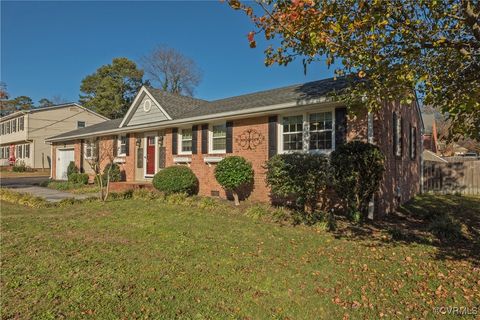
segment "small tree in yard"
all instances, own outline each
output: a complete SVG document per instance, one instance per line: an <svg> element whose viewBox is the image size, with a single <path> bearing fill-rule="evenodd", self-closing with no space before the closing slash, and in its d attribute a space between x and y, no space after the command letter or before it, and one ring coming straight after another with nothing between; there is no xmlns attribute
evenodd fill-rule
<svg viewBox="0 0 480 320"><path fill-rule="evenodd" d="M296 206L304 213L309 209L312 215L315 211L321 195L326 189L329 178L329 170L328 157L321 155L298 153L284 154L273 156L266 164L267 173L266 180L271 189L272 194L282 197L296 197Z"/></svg>
<svg viewBox="0 0 480 320"><path fill-rule="evenodd" d="M251 163L244 158L239 156L231 156L225 158L219 162L215 169L215 177L218 182L222 187L228 191L231 191L235 201L235 205L239 205L239 192L241 188L247 186L253 182L254 172Z"/></svg>
<svg viewBox="0 0 480 320"><path fill-rule="evenodd" d="M106 148L104 147L100 148L98 139L93 143L92 156L90 159L86 159L89 165L95 173L95 180L98 185L100 190L99 193L101 201L106 201L108 197L109 193L109 188L111 175L111 171L113 167L113 161L115 157L114 155L113 148ZM101 171L101 164L107 163L106 169L103 174L106 176L106 181L104 181Z"/></svg>
<svg viewBox="0 0 480 320"><path fill-rule="evenodd" d="M331 154L331 164L333 175L335 189L339 197L345 200L350 214L357 219L363 218L367 215L369 202L374 194L379 190L380 183L385 169L385 158L383 154L377 146L371 144L358 141L353 141L340 146Z"/></svg>

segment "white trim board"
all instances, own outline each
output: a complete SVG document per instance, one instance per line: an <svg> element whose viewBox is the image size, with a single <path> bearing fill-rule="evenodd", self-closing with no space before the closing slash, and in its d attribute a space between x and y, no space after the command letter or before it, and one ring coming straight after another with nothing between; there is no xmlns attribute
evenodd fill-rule
<svg viewBox="0 0 480 320"><path fill-rule="evenodd" d="M161 105L153 96L144 85L142 87L137 94L134 100L130 106L119 127L121 128L127 125L133 115L135 110L136 110L141 99L143 99L144 94L148 96L151 100L155 102L156 105L160 110L165 115L168 120L172 120L172 119L168 113L161 107Z"/></svg>

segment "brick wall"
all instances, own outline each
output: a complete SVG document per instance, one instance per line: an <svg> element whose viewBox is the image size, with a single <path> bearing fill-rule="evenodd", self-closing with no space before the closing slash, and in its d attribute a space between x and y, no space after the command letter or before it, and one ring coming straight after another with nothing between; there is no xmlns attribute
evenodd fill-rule
<svg viewBox="0 0 480 320"><path fill-rule="evenodd" d="M380 192L376 198L376 212L380 215L390 211L399 204L409 199L420 190L419 178L420 174L420 122L416 108L400 108L399 104L391 103L374 115L374 142L379 146L386 156L386 171L382 183ZM258 201L270 201L270 194L265 182L265 171L263 167L268 158L268 116L263 116L233 121L232 141L233 151L230 155L241 155L251 162L255 173L253 187L250 191L249 198ZM204 156L225 156L225 154L202 154L201 125L198 125L197 154L185 156L191 158L190 167L199 179L199 195L210 196L213 191L218 191L220 196L224 198L228 195L217 182L214 176L215 164L208 164L204 162ZM348 117L347 131L347 141L358 140L367 141L368 132L367 125L368 114L364 112ZM143 138L143 133L130 135L129 146L129 154L120 166L125 173L126 181L135 181L140 179L135 177L136 165L136 138ZM393 151L393 134L392 113L395 109L404 120L403 141L403 150L401 158L395 158ZM411 160L408 147L410 123L417 128L417 155L415 160ZM174 165L174 156L172 152L172 129L166 129L164 143L166 150L166 166ZM100 138L100 148L110 153L113 148L115 136ZM80 168L80 141L75 141L75 161ZM253 134L258 138L257 144L247 144L248 136ZM110 157L103 157L102 168L110 161ZM55 156L52 162L52 172L55 173Z"/></svg>
<svg viewBox="0 0 480 320"><path fill-rule="evenodd" d="M390 213L399 205L409 200L416 194L420 192L420 141L421 137L420 132L421 122L415 106L413 105L409 107L402 106L398 103L393 102L385 105L384 108L375 114L374 123L374 141L381 149L386 157L386 169L380 191L376 199L377 213L381 215ZM403 133L402 137L403 145L401 158L394 155L393 119L393 114L394 110L403 120ZM410 124L416 128L416 156L414 160L410 159L409 148L409 126Z"/></svg>

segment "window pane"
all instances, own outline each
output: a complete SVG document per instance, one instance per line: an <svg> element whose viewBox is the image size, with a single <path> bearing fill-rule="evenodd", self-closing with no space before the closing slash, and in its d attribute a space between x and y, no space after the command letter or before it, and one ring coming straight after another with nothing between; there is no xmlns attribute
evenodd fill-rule
<svg viewBox="0 0 480 320"><path fill-rule="evenodd" d="M226 150L226 138L213 138L213 140L212 149L216 151L222 150Z"/></svg>
<svg viewBox="0 0 480 320"><path fill-rule="evenodd" d="M298 116L294 116L284 117L283 120L283 129L284 133L297 132L301 132L303 129L303 117L304 116L300 115Z"/></svg>
<svg viewBox="0 0 480 320"><path fill-rule="evenodd" d="M327 131L323 132L314 132L310 133L310 137L309 148L311 150L327 150L332 148L332 132L330 131Z"/></svg>
<svg viewBox="0 0 480 320"><path fill-rule="evenodd" d="M226 124L221 124L223 125L214 125L212 129L213 133L213 137L226 137Z"/></svg>
<svg viewBox="0 0 480 320"><path fill-rule="evenodd" d="M310 126L310 131L329 130L331 130L333 125L332 117L332 113L330 112L323 112L325 113L320 113L310 114L309 118Z"/></svg>
<svg viewBox="0 0 480 320"><path fill-rule="evenodd" d="M190 129L183 129L182 132L182 140L191 140L192 138L192 130Z"/></svg>
<svg viewBox="0 0 480 320"><path fill-rule="evenodd" d="M182 141L182 151L187 152L192 150L192 142L191 140L185 141L186 140Z"/></svg>
<svg viewBox="0 0 480 320"><path fill-rule="evenodd" d="M184 152L188 152L192 151L192 130L190 129L182 129L182 141L181 150Z"/></svg>
<svg viewBox="0 0 480 320"><path fill-rule="evenodd" d="M297 133L293 134L284 134L283 137L283 149L287 151L302 150L303 148L303 133Z"/></svg>

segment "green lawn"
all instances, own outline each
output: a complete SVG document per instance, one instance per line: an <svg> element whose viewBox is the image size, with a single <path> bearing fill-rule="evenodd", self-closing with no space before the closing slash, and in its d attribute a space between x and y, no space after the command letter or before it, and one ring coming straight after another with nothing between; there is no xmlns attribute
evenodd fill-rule
<svg viewBox="0 0 480 320"><path fill-rule="evenodd" d="M236 213L166 204L156 200L131 200L81 203L70 206L34 209L1 202L1 319L64 318L108 319L163 318L208 319L225 318L244 319L275 318L282 319L401 318L434 318L433 306L479 307L480 303L480 270L476 254L478 242L471 241L468 236L479 235L480 199L456 197L440 197L424 196L405 208L401 217L365 227L350 227L341 222L336 233L320 231L313 227L287 226L255 220ZM466 211L473 221L467 221L466 238L452 246L429 238L417 215L424 210L433 210L436 205L452 214ZM403 240L393 241L389 230L396 219L412 230ZM462 255L444 254L456 247L462 250ZM446 314L442 319L458 317Z"/></svg>

